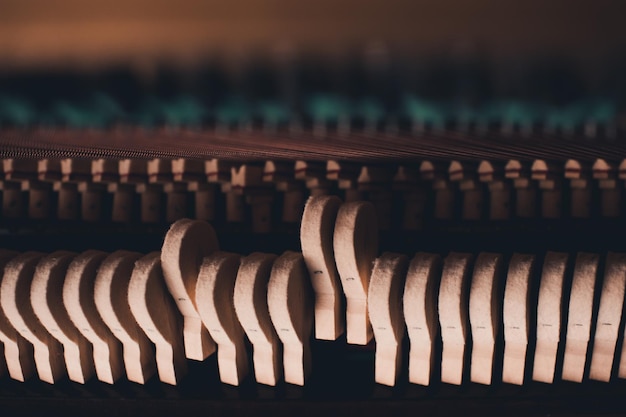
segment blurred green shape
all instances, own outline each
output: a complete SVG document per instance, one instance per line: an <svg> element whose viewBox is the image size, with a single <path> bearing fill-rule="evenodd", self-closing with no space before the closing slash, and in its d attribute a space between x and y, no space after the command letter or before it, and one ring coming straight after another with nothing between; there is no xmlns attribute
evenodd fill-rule
<svg viewBox="0 0 626 417"><path fill-rule="evenodd" d="M274 125L282 123L288 123L291 117L291 113L288 107L278 101L272 100L265 100L257 103L255 113L266 123L270 125Z"/></svg>
<svg viewBox="0 0 626 417"><path fill-rule="evenodd" d="M352 114L363 119L369 123L375 123L381 121L385 119L387 115L384 106L380 102L380 101L370 97L366 97L353 103L352 110Z"/></svg>
<svg viewBox="0 0 626 417"><path fill-rule="evenodd" d="M465 104L458 104L453 107L451 112L453 117L452 117L455 122L462 125L479 122L479 119L484 119L484 115L482 114L480 110L472 106Z"/></svg>
<svg viewBox="0 0 626 417"><path fill-rule="evenodd" d="M314 122L334 122L341 118L348 116L350 112L349 106L346 100L339 96L327 94L316 94L309 98L307 102L306 109L310 115Z"/></svg>
<svg viewBox="0 0 626 417"><path fill-rule="evenodd" d="M119 104L107 95L100 93L95 93L90 99L82 103L63 100L55 102L50 109L49 118L40 121L45 124L50 123L59 124L73 128L101 128L120 120L124 117L124 112Z"/></svg>
<svg viewBox="0 0 626 417"><path fill-rule="evenodd" d="M617 116L617 106L612 100L604 99L597 99L589 102L585 118L585 121L598 124L606 125L614 122Z"/></svg>
<svg viewBox="0 0 626 417"><path fill-rule="evenodd" d="M424 100L412 95L406 95L403 101L403 106L404 114L414 122L421 124L428 124L439 128L444 127L447 120L447 113L444 107L434 102Z"/></svg>
<svg viewBox="0 0 626 417"><path fill-rule="evenodd" d="M160 103L160 116L166 125L175 126L199 126L208 113L208 111L200 101L193 97L188 95L183 96L180 96L171 101L164 101Z"/></svg>
<svg viewBox="0 0 626 417"><path fill-rule="evenodd" d="M250 106L243 98L236 96L232 96L217 105L213 115L219 123L231 124L236 123L246 123L250 118Z"/></svg>
<svg viewBox="0 0 626 417"><path fill-rule="evenodd" d="M536 104L515 100L499 100L489 105L490 110L488 111L490 120L490 122L499 122L506 126L518 126L522 128L531 127L538 121L539 109Z"/></svg>
<svg viewBox="0 0 626 417"><path fill-rule="evenodd" d="M0 124L5 123L20 126L27 126L36 123L37 119L37 111L25 100L17 97L5 96L0 96Z"/></svg>
<svg viewBox="0 0 626 417"><path fill-rule="evenodd" d="M544 120L545 126L550 129L574 130L576 127L584 124L588 107L585 102L577 102L568 105L556 107L546 107L545 112L546 116Z"/></svg>

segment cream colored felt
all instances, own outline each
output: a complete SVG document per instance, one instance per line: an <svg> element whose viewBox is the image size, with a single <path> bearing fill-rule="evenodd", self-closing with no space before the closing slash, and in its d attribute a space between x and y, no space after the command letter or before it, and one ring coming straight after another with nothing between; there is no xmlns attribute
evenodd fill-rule
<svg viewBox="0 0 626 417"><path fill-rule="evenodd" d="M502 303L500 291L501 285L502 255L493 253L481 253L476 259L470 286L469 305L469 317L472 335L471 372L471 381L487 385L491 385L493 373L493 366L496 340L500 329L502 310Z"/></svg>
<svg viewBox="0 0 626 417"><path fill-rule="evenodd" d="M8 369L9 376L13 379L23 382L31 376L34 369L35 369L32 344L25 339L20 335L9 321L2 309L0 309L0 340L3 346L3 360L2 368ZM19 255L15 252L4 250L0 250L0 280L4 280L5 268L11 260Z"/></svg>
<svg viewBox="0 0 626 417"><path fill-rule="evenodd" d="M95 306L94 287L98 269L107 255L105 252L91 250L78 255L69 266L63 287L63 302L73 324L84 337L92 344L93 352L93 358L96 374L99 380L107 383L112 384L123 375L122 350L121 344L111 332L102 319Z"/></svg>
<svg viewBox="0 0 626 417"><path fill-rule="evenodd" d="M483 192L482 188L477 182L475 178L477 171L475 164L471 163L456 161L452 161L449 166L448 171L449 178L451 182L458 182L459 190L463 192L462 213L462 219L475 220L480 219L483 205Z"/></svg>
<svg viewBox="0 0 626 417"><path fill-rule="evenodd" d="M590 338L594 300L594 292L599 260L599 255L587 253L578 253L573 274L573 279L569 302L567 329L562 379L577 382L582 382L585 369L588 343Z"/></svg>
<svg viewBox="0 0 626 417"><path fill-rule="evenodd" d="M144 385L148 379L155 373L156 367L153 347L150 341L133 316L128 301L129 285L135 262L141 255L137 253L124 251L116 251L108 256L101 264L98 270L94 286L94 295L96 307L103 320L112 333L123 344L123 359L127 377L131 381Z"/></svg>
<svg viewBox="0 0 626 417"><path fill-rule="evenodd" d="M236 314L245 332L253 346L253 359L256 382L264 384L274 386L282 376L282 362L280 341L271 321L268 304L267 289L273 263L277 255L260 253L253 253L241 260L234 288L234 303Z"/></svg>
<svg viewBox="0 0 626 417"><path fill-rule="evenodd" d="M4 351L4 346L3 339L8 339L7 335L3 335L3 328L5 327L0 321L0 377L3 377L8 372L5 354ZM10 258L14 257L18 253L14 253L11 255L8 254L12 252L10 252L0 249L0 283L1 281L1 276L3 272L4 266ZM0 310L0 320L2 320L3 314Z"/></svg>
<svg viewBox="0 0 626 417"><path fill-rule="evenodd" d="M231 180L231 169L238 164L234 161L224 160L213 159L205 161L205 172L207 179L207 181L211 183L228 182Z"/></svg>
<svg viewBox="0 0 626 417"><path fill-rule="evenodd" d="M592 166L592 175L594 179L601 180L608 179L616 177L616 168L614 164L607 161L601 158L597 158Z"/></svg>
<svg viewBox="0 0 626 417"><path fill-rule="evenodd" d="M23 159L14 159L8 158L2 160L2 169L4 173L4 178L7 180L14 180L18 181L27 180L32 180L37 179L38 173L38 160L29 158Z"/></svg>
<svg viewBox="0 0 626 417"><path fill-rule="evenodd" d="M151 341L156 345L156 361L159 378L162 382L176 386L187 373L187 368L182 337L183 329L183 320L172 299L166 287L162 271L159 252L153 252L140 258L136 261L131 277L128 290L128 301L131 311L137 322Z"/></svg>
<svg viewBox="0 0 626 417"><path fill-rule="evenodd" d="M91 167L92 161L87 159L74 158L74 159L67 158L61 160L60 164L63 182L79 182L86 181L91 179Z"/></svg>
<svg viewBox="0 0 626 417"><path fill-rule="evenodd" d="M296 160L294 166L294 175L295 179L304 180L312 179L316 179L320 181L326 176L326 166L324 163L307 161L303 160Z"/></svg>
<svg viewBox="0 0 626 417"><path fill-rule="evenodd" d="M510 215L511 191L510 182L503 179L503 171L501 165L497 165L487 160L482 160L478 167L478 176L480 181L488 184L490 196L489 200L490 204L489 215L492 220L499 220L508 219Z"/></svg>
<svg viewBox="0 0 626 417"><path fill-rule="evenodd" d="M403 302L403 312L410 341L409 364L409 382L429 386L435 362L435 344L439 336L439 326L437 320L437 292L441 270L441 258L437 255L425 253L417 253L409 265L404 289Z"/></svg>
<svg viewBox="0 0 626 417"><path fill-rule="evenodd" d="M487 183L489 188L489 218L492 220L499 220L508 219L510 214L511 192L510 182L503 179L503 166L495 163L483 159L478 166L478 179L482 182Z"/></svg>
<svg viewBox="0 0 626 417"><path fill-rule="evenodd" d="M119 161L114 159L97 159L91 161L91 173L93 182L117 183L119 180Z"/></svg>
<svg viewBox="0 0 626 417"><path fill-rule="evenodd" d="M326 178L330 180L341 181L345 181L348 186L344 188L353 188L348 185L351 184L355 185L361 170L361 165L353 163L334 160L328 160L326 166Z"/></svg>
<svg viewBox="0 0 626 417"><path fill-rule="evenodd" d="M538 181L539 187L542 191L541 211L544 218L558 218L561 216L562 196L561 182L558 178L558 172L556 168L545 161L541 159L536 159L531 166L531 178Z"/></svg>
<svg viewBox="0 0 626 417"><path fill-rule="evenodd" d="M268 304L270 316L274 327L284 346L283 361L285 379L287 383L303 386L311 370L310 339L313 323L313 293L302 255L300 253L287 251L275 260L268 285Z"/></svg>
<svg viewBox="0 0 626 417"><path fill-rule="evenodd" d="M231 385L239 385L248 372L248 362L244 339L244 332L237 318L234 305L234 291L240 260L240 255L223 252L216 252L204 258L200 271L196 289L196 302L199 314L213 339L217 344L218 365L221 381Z"/></svg>
<svg viewBox="0 0 626 417"><path fill-rule="evenodd" d="M468 285L472 256L468 254L458 253L450 253L444 260L442 275L438 297L438 312L443 343L441 366L441 377L443 382L453 384L460 385L462 381L465 356L465 346L467 337L468 317Z"/></svg>
<svg viewBox="0 0 626 417"><path fill-rule="evenodd" d="M202 361L215 351L215 345L201 319L197 311L195 292L199 272L204 257L220 249L214 229L209 223L187 219L182 219L172 224L165 237L161 253L162 266L166 284L184 318L184 345L187 358Z"/></svg>
<svg viewBox="0 0 626 417"><path fill-rule="evenodd" d="M589 377L593 379L608 382L611 376L623 308L626 283L626 254L620 253L609 253L606 258L603 280L592 353ZM626 354L623 349L620 361L619 376L622 378L626 376Z"/></svg>
<svg viewBox="0 0 626 417"><path fill-rule="evenodd" d="M618 177L619 179L624 180L626 179L626 159L622 159L617 169Z"/></svg>
<svg viewBox="0 0 626 417"><path fill-rule="evenodd" d="M564 177L569 180L570 190L570 202L571 216L574 218L590 218L591 210L592 187L590 179L590 173L589 166L577 160L570 159L566 161L564 169Z"/></svg>
<svg viewBox="0 0 626 417"><path fill-rule="evenodd" d="M121 183L128 183L137 184L146 182L147 180L148 161L141 159L133 158L131 159L125 159L119 161L119 174Z"/></svg>
<svg viewBox="0 0 626 417"><path fill-rule="evenodd" d="M263 170L262 178L264 182L271 182L276 184L277 189L284 188L286 187L286 183L293 181L294 177L294 163L287 161L280 161L266 160Z"/></svg>
<svg viewBox="0 0 626 417"><path fill-rule="evenodd" d="M57 251L43 258L37 266L31 286L30 298L35 314L50 334L62 344L66 366L70 380L83 384L93 376L94 372L93 350L91 344L82 335L72 322L62 301L65 277L69 266L76 254L71 252Z"/></svg>
<svg viewBox="0 0 626 417"><path fill-rule="evenodd" d="M171 169L174 181L181 182L197 182L205 180L205 165L204 161L198 160L180 158L171 160Z"/></svg>
<svg viewBox="0 0 626 417"><path fill-rule="evenodd" d="M324 163L300 160L296 160L294 167L294 179L304 181L305 186L309 189L311 195L324 195L328 194L328 190L331 186L331 181L326 178L326 167Z"/></svg>
<svg viewBox="0 0 626 417"><path fill-rule="evenodd" d="M300 237L303 256L308 269L315 295L315 335L317 339L328 340L335 340L343 333L345 326L345 316L341 288L333 251L333 237L337 213L342 201L336 196L312 196L307 200L301 222Z"/></svg>
<svg viewBox="0 0 626 417"><path fill-rule="evenodd" d="M166 159L156 158L148 161L147 166L148 181L151 183L167 183L173 181L172 166L172 161Z"/></svg>
<svg viewBox="0 0 626 417"><path fill-rule="evenodd" d="M52 182L61 181L62 177L61 166L61 160L57 159L42 159L38 161L38 165L37 169L38 173L38 179L42 181L48 181Z"/></svg>
<svg viewBox="0 0 626 417"><path fill-rule="evenodd" d="M367 297L372 265L378 253L378 229L374 205L368 202L351 202L342 204L339 209L336 220L333 241L335 260L347 302L346 326L348 343L363 345L367 344L372 338L372 331L367 312Z"/></svg>
<svg viewBox="0 0 626 417"><path fill-rule="evenodd" d="M435 192L434 213L434 217L438 219L449 219L453 216L455 197L455 192L448 179L447 170L444 166L433 161L426 160L421 162L420 167L420 175L423 180L431 182L432 188Z"/></svg>
<svg viewBox="0 0 626 417"><path fill-rule="evenodd" d="M34 349L34 358L39 378L43 381L53 384L58 381L66 375L66 370L63 358L63 347L46 329L35 314L30 298L31 294L31 285L33 281L37 265L44 255L36 252L27 252L11 260L5 267L5 272L0 289L0 304L7 318L18 333L32 344Z"/></svg>
<svg viewBox="0 0 626 417"><path fill-rule="evenodd" d="M571 216L574 218L587 218L590 216L591 204L591 187L589 179L590 174L587 166L579 161L574 159L568 159L564 166L564 177L569 180L570 192L570 202Z"/></svg>
<svg viewBox="0 0 626 417"><path fill-rule="evenodd" d="M407 256L390 253L383 253L374 263L368 294L368 310L376 342L375 371L375 379L377 383L390 386L394 386L398 377L402 361L402 341L405 330L402 306L402 294L408 266L408 260Z"/></svg>
<svg viewBox="0 0 626 417"><path fill-rule="evenodd" d="M240 191L249 188L254 188L258 187L269 188L270 185L263 182L264 167L262 164L252 163L247 164L243 164L238 167L231 167L231 180L233 188Z"/></svg>
<svg viewBox="0 0 626 417"><path fill-rule="evenodd" d="M535 307L530 304L530 286L536 258L532 255L515 253L510 259L505 288L503 306L504 338L505 342L503 362L503 382L520 385L524 382L527 353L527 348L531 326L529 321L530 309Z"/></svg>
<svg viewBox="0 0 626 417"><path fill-rule="evenodd" d="M563 297L563 285L568 258L566 253L547 252L543 266L537 306L537 337L533 368L533 380L552 384L554 378L557 353L560 338L561 316Z"/></svg>
<svg viewBox="0 0 626 417"><path fill-rule="evenodd" d="M512 179L516 194L516 203L515 212L518 217L527 218L534 217L536 210L537 191L534 182L531 181L531 175L527 166L525 166L518 160L513 159L508 161L505 167L505 178Z"/></svg>

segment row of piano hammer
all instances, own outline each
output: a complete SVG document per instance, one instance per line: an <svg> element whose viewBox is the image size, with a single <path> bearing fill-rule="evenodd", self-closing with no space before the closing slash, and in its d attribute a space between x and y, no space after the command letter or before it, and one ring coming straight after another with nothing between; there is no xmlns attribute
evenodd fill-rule
<svg viewBox="0 0 626 417"><path fill-rule="evenodd" d="M170 226L161 251L145 255L119 251L109 255L94 250L81 253L55 252L51 254L3 252L4 271L0 289L1 335L10 376L23 381L35 367L41 379L53 383L67 372L71 380L83 382L94 373L103 381L112 383L125 372L129 380L142 383L157 369L161 381L175 385L186 372L186 359L203 360L216 350L221 381L237 386L248 371L245 337L252 343L255 380L273 386L284 376L285 382L303 385L311 369L310 337L314 327L316 339L336 340L345 330L348 343L365 344L376 339L376 382L393 386L401 373L402 341L407 332L410 341L409 381L420 384L430 384L438 340L442 338L441 379L445 383L460 384L469 365L472 382L492 383L496 342L504 336L503 381L522 384L527 361L533 365L533 380L553 382L559 344L565 343L562 379L582 381L589 354L591 379L610 380L621 320L626 276L626 257L612 253L606 257L599 298L594 296L602 261L598 255L579 253L570 272L568 254L548 253L544 258L537 299L532 298L533 271L540 268L533 255L514 254L505 268L503 255L482 252L474 262L471 254L450 253L442 262L437 255L418 253L410 262L405 255L385 253L378 257L376 212L369 202L342 202L335 196L310 197L304 211L301 230L302 254L290 251L280 256L258 253L244 257L219 251L216 235L208 223L183 219ZM529 358L527 346L535 341L534 358ZM567 304L567 315L562 317L562 307Z"/></svg>
<svg viewBox="0 0 626 417"><path fill-rule="evenodd" d="M294 161L238 162L214 159L206 161L197 160L83 159L42 160L4 159L3 164L3 217L41 219L55 216L61 220L106 221L125 223L137 220L147 223L166 221L170 223L185 217L216 221L216 192L225 194L225 220L229 222L247 221L246 206L250 206L252 230L256 232L272 231L271 219L276 193L282 193L281 219L286 223L299 223L306 195L322 195L340 191L346 201L371 200L376 207L381 231L392 228L394 194L402 196L402 228L406 230L420 229L429 194L433 195L433 218L445 220L455 218L459 206L461 218L468 220L546 217L588 218L597 214L608 218L620 216L621 194L619 180L626 178L626 163L619 167L600 159L589 165L573 160L559 164L538 160L526 163L515 160L499 163L495 161L442 163L426 160L419 163L396 166L367 165L334 161L322 162ZM107 194L111 202L110 219L105 218L105 202ZM593 198L596 188L600 194L600 199ZM58 194L56 200L51 197L52 191ZM23 203L26 192L28 203Z"/></svg>
<svg viewBox="0 0 626 417"><path fill-rule="evenodd" d="M187 359L204 360L218 349L218 362L221 381L237 386L249 369L243 328L254 346L254 364L257 381L274 386L284 373L286 382L304 385L305 366L310 367L308 343L313 317L304 313L312 310L310 286L301 253L287 252L279 257L271 254L255 253L243 258L237 254L218 251L218 243L212 227L206 222L183 219L173 224L166 238L162 251L145 255L121 250L110 254L92 250L79 254L62 251L45 254L35 252L17 253L3 250L1 258L3 268L0 303L0 334L9 375L22 382L36 371L40 379L54 384L67 374L72 381L84 383L95 374L102 382L113 383L125 374L130 381L143 384L156 372L162 382L176 385L187 372Z"/></svg>
<svg viewBox="0 0 626 417"><path fill-rule="evenodd" d="M484 384L501 379L495 372L495 358L502 358L502 381L514 384L524 384L526 368L532 366L532 380L553 383L560 346L564 344L562 379L582 383L588 360L590 364L589 379L610 381L621 323L626 281L626 255L610 253L604 260L597 254L579 253L573 262L567 253L547 252L540 266L540 256L515 253L507 262L504 255L493 253L468 254L452 252L442 260L437 254L419 253L410 261L406 256L386 252L378 256L374 207L368 202L341 203L337 197L310 197L304 212L301 231L302 249L315 292L315 330L317 339L336 339L345 328L347 343L366 344L374 337L376 344L376 382L394 386L401 371L403 338L407 333L410 342L409 361L409 382L429 386L433 375L441 375L442 382L461 385L468 366L471 381ZM619 377L626 377L626 350L620 358ZM442 346L441 364L434 363L438 346ZM504 352L495 352L503 339ZM346 311L342 310L342 299L345 295Z"/></svg>

